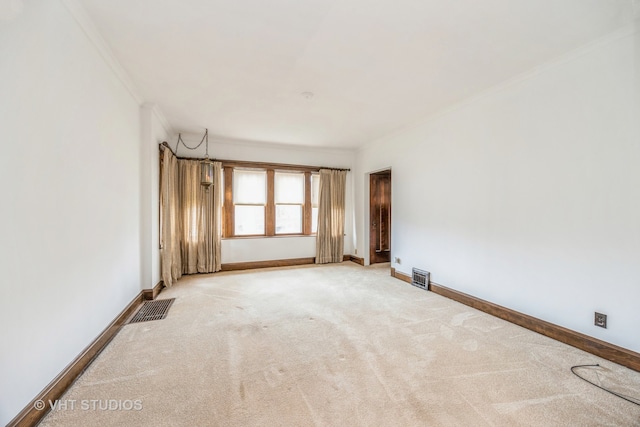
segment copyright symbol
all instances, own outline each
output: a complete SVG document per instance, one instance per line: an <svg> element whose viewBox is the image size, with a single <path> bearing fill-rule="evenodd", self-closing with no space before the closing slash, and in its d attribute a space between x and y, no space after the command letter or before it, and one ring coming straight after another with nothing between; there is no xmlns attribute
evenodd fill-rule
<svg viewBox="0 0 640 427"><path fill-rule="evenodd" d="M43 410L45 407L45 402L42 400L37 400L34 404L34 408L37 410Z"/></svg>

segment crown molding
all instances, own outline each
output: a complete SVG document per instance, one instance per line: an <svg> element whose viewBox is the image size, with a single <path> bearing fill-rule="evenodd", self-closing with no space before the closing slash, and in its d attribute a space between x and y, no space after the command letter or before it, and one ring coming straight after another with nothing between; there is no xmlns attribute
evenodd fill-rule
<svg viewBox="0 0 640 427"><path fill-rule="evenodd" d="M130 77L115 56L82 5L76 0L62 0L62 4L64 5L83 31L89 40L112 71L139 105L143 104L144 100L138 91Z"/></svg>

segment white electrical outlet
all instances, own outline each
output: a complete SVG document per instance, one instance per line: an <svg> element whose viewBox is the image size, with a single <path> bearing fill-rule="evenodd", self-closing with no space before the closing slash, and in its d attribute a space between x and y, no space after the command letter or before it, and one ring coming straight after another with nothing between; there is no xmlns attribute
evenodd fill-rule
<svg viewBox="0 0 640 427"><path fill-rule="evenodd" d="M394 260L395 263L397 264L401 264L401 259L399 257L395 257Z"/></svg>

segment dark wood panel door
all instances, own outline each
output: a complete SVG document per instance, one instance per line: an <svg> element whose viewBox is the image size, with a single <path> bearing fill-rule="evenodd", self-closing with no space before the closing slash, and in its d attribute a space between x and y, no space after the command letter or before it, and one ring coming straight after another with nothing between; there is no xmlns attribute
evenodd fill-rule
<svg viewBox="0 0 640 427"><path fill-rule="evenodd" d="M390 262L391 239L391 171L384 171L370 175L370 264L386 262Z"/></svg>

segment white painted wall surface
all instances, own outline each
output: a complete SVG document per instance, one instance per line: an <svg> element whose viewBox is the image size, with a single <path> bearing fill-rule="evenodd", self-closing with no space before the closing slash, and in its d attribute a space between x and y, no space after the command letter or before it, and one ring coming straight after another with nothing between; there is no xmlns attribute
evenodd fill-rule
<svg viewBox="0 0 640 427"><path fill-rule="evenodd" d="M254 238L246 238L224 239L222 242L222 263L229 263L289 259L315 257L316 251L316 241L315 236L295 237L288 237Z"/></svg>
<svg viewBox="0 0 640 427"><path fill-rule="evenodd" d="M397 270L410 274L412 266L429 270L434 282L638 352L640 348L640 309L640 198L637 193L640 178L640 34L637 28L628 28L521 78L507 83L435 117L369 145L359 151L355 176L358 252L365 254L367 246L368 188L367 173L391 166L392 170L392 256L402 258ZM609 314L608 330L593 326L594 311Z"/></svg>
<svg viewBox="0 0 640 427"><path fill-rule="evenodd" d="M141 272L140 289L152 289L160 280L159 223L159 145L169 138L169 127L156 104L147 103L140 107L141 129L141 177L140 181L141 197Z"/></svg>
<svg viewBox="0 0 640 427"><path fill-rule="evenodd" d="M140 292L140 115L138 103L106 63L66 8L60 1L24 2L24 11L13 20L0 22L0 123L4 144L0 160L0 180L2 184L2 208L0 212L0 267L2 271L0 312L0 424L6 424L83 350L121 311Z"/></svg>
<svg viewBox="0 0 640 427"><path fill-rule="evenodd" d="M265 162L286 164L320 166L339 168L350 168L354 165L355 152L351 150L342 150L301 147L273 144L257 144L248 142L223 140L210 135L209 144L209 157L220 159ZM279 237L223 239L222 244L222 263L228 263L258 261L314 257L316 252L315 247L315 237ZM345 241L344 254L353 254L354 245L353 216L353 186L350 172L347 176L345 228ZM178 150L178 155L186 157L203 157L205 153L204 144L198 150L190 151L181 146ZM182 135L187 145L194 147L200 142L202 135ZM177 136L174 136L169 143L175 151Z"/></svg>

